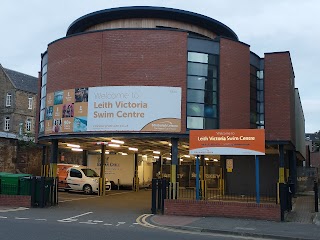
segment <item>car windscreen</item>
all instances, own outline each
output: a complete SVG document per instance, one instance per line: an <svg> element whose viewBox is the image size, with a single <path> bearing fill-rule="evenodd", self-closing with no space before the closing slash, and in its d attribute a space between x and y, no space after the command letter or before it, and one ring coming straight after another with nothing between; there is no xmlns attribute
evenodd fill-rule
<svg viewBox="0 0 320 240"><path fill-rule="evenodd" d="M99 176L95 171L91 169L85 168L86 169L81 169L86 176L89 177L99 177Z"/></svg>

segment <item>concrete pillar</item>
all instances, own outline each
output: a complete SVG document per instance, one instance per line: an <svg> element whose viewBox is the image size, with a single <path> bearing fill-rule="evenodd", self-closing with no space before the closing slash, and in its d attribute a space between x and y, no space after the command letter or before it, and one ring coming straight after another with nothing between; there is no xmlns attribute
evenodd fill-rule
<svg viewBox="0 0 320 240"><path fill-rule="evenodd" d="M49 176L52 177L57 177L57 171L58 155L58 141L57 139L53 139L52 141L51 139L51 150L50 167L50 171Z"/></svg>
<svg viewBox="0 0 320 240"><path fill-rule="evenodd" d="M105 194L105 167L106 165L105 158L106 160L105 155L106 146L103 143L101 146L101 160L100 173L99 190L99 194L100 196L104 196Z"/></svg>
<svg viewBox="0 0 320 240"><path fill-rule="evenodd" d="M53 139L52 141L51 139L51 151L50 166L49 177L52 177L54 182L54 188L52 188L52 191L50 195L51 195L53 200L52 204L54 205L58 204L58 181L57 172L58 154L58 141L57 139Z"/></svg>
<svg viewBox="0 0 320 240"><path fill-rule="evenodd" d="M138 191L139 189L139 184L138 169L138 153L135 153L134 156L134 174L133 185L133 189L134 191Z"/></svg>
<svg viewBox="0 0 320 240"><path fill-rule="evenodd" d="M88 152L88 150L83 150L82 155L82 164L83 166L87 166Z"/></svg>

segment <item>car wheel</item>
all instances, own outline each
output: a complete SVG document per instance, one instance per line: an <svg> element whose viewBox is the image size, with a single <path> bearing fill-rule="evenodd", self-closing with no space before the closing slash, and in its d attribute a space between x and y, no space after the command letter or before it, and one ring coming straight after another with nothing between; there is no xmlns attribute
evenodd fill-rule
<svg viewBox="0 0 320 240"><path fill-rule="evenodd" d="M92 194L92 187L89 185L85 185L83 188L84 194L88 195L91 194Z"/></svg>

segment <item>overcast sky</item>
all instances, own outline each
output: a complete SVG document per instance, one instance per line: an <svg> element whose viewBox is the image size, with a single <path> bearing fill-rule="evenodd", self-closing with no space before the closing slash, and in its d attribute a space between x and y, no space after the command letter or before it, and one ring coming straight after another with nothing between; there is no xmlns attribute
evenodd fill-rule
<svg viewBox="0 0 320 240"><path fill-rule="evenodd" d="M320 0L314 0L200 0L196 1L186 0L72 0L30 0L26 1L16 0L0 0L0 64L4 67L34 76L37 76L40 69L41 53L46 51L48 43L65 36L67 29L72 22L83 15L96 11L109 8L125 6L158 6L176 8L202 14L222 22L233 30L238 35L239 40L250 45L250 50L262 57L267 52L290 51L292 61L295 74L296 86L299 90L304 112L306 124L306 132L315 132L320 130L320 103L317 71L320 67L316 56L320 57L320 46L319 42L320 36Z"/></svg>

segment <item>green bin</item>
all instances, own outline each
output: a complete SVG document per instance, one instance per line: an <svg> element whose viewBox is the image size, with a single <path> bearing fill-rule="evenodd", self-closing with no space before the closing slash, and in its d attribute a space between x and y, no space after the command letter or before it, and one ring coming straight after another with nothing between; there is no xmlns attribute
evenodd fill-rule
<svg viewBox="0 0 320 240"><path fill-rule="evenodd" d="M31 176L31 174L3 174L1 177L1 194L12 195L19 195L20 193L21 188L20 187L21 179ZM25 192L26 187L26 183L23 183L23 188Z"/></svg>
<svg viewBox="0 0 320 240"><path fill-rule="evenodd" d="M20 176L19 179L20 184L19 185L19 195L30 195L31 193L31 176L33 176L29 174L26 176Z"/></svg>

